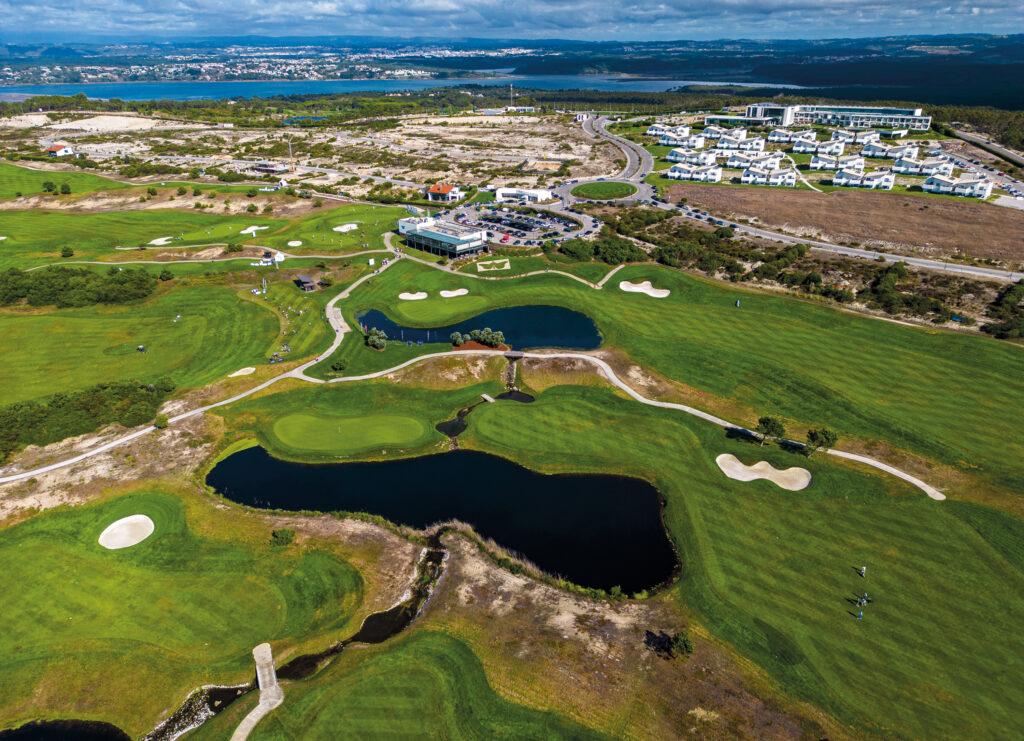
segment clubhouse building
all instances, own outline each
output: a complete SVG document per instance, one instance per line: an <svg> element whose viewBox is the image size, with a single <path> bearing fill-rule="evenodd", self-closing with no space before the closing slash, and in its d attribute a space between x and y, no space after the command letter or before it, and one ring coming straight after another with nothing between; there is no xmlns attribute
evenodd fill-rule
<svg viewBox="0 0 1024 741"><path fill-rule="evenodd" d="M476 254L484 250L486 246L486 234L484 230L444 221L431 217L407 217L398 220L398 231L406 240L407 244L432 254L455 258Z"/></svg>

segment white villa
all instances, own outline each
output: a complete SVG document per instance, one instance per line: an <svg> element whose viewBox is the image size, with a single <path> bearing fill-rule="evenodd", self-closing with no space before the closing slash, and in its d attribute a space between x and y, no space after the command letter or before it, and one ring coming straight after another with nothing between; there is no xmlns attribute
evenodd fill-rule
<svg viewBox="0 0 1024 741"><path fill-rule="evenodd" d="M741 176L741 183L745 184L764 185L775 187L795 187L797 180L797 174L792 168L770 169L751 167L744 170Z"/></svg>
<svg viewBox="0 0 1024 741"><path fill-rule="evenodd" d="M810 141L812 142L816 140L816 132L810 129L798 131L794 131L782 128L778 128L772 130L767 137L768 141L774 143L780 143L795 142L799 140Z"/></svg>
<svg viewBox="0 0 1024 741"><path fill-rule="evenodd" d="M711 151L697 151L686 148L677 148L671 150L665 158L667 161L684 163L692 165L712 165L716 164L716 155Z"/></svg>
<svg viewBox="0 0 1024 741"><path fill-rule="evenodd" d="M670 132L661 136L659 140L659 145L664 146L680 146L696 148L703 148L705 140L702 135L692 135L688 134L682 135L676 132Z"/></svg>
<svg viewBox="0 0 1024 741"><path fill-rule="evenodd" d="M646 135L651 136L657 136L659 137L674 132L674 127L659 123L655 123L650 125L646 132Z"/></svg>
<svg viewBox="0 0 1024 741"><path fill-rule="evenodd" d="M959 178L943 175L934 175L926 179L922 187L925 192L951 194L966 197L973 197L983 199L987 198L992 194L993 185L990 181L977 175L969 175Z"/></svg>
<svg viewBox="0 0 1024 741"><path fill-rule="evenodd" d="M765 140L761 137L753 137L748 139L729 136L724 136L718 139L717 149L725 151L739 150L744 151L763 151L765 146Z"/></svg>
<svg viewBox="0 0 1024 741"><path fill-rule="evenodd" d="M878 132L873 130L857 131L842 129L833 130L831 139L841 141L850 144L866 144L880 141L881 136Z"/></svg>
<svg viewBox="0 0 1024 741"><path fill-rule="evenodd" d="M835 156L839 156L843 154L845 150L845 142L837 140L832 140L825 142L818 142L813 140L801 139L794 140L793 149L793 153L827 154Z"/></svg>
<svg viewBox="0 0 1024 741"><path fill-rule="evenodd" d="M873 142L865 145L862 150L861 154L865 157L895 159L905 157L916 159L919 153L919 147L915 145L891 145L879 142Z"/></svg>
<svg viewBox="0 0 1024 741"><path fill-rule="evenodd" d="M852 170L840 170L833 176L832 185L846 187L859 187L871 189L891 190L895 183L895 178L891 170L881 170L865 173Z"/></svg>
<svg viewBox="0 0 1024 741"><path fill-rule="evenodd" d="M720 182L722 177L722 168L716 165L711 165L699 167L685 164L676 164L671 167L666 174L668 178L680 180L689 180L714 183Z"/></svg>
<svg viewBox="0 0 1024 741"><path fill-rule="evenodd" d="M953 163L946 160L934 157L921 160L910 157L901 157L893 164L893 170L898 173L912 175L939 175L952 176L954 168Z"/></svg>
<svg viewBox="0 0 1024 741"><path fill-rule="evenodd" d="M810 169L815 170L828 170L835 171L842 170L861 171L864 169L865 161L863 157L856 155L849 155L836 157L829 155L819 154L815 154L810 163Z"/></svg>
<svg viewBox="0 0 1024 741"><path fill-rule="evenodd" d="M735 129L731 130L726 128L715 125L709 125L704 128L702 133L706 139L719 139L724 136L731 135L736 135L735 138L745 138L747 132L743 129ZM742 132L742 135L738 135L737 132Z"/></svg>
<svg viewBox="0 0 1024 741"><path fill-rule="evenodd" d="M774 169L780 166L783 159L781 153L776 152L760 153L753 153L733 152L729 154L726 166L733 169L744 169L752 167L763 169Z"/></svg>
<svg viewBox="0 0 1024 741"><path fill-rule="evenodd" d="M495 190L495 202L502 202L509 200L529 202L541 202L554 200L554 196L552 190L542 189L532 189L505 187L500 187Z"/></svg>

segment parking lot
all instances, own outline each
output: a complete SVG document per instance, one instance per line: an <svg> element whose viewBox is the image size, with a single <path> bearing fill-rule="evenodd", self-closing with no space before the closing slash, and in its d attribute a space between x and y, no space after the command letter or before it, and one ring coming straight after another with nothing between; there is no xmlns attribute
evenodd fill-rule
<svg viewBox="0 0 1024 741"><path fill-rule="evenodd" d="M538 246L542 243L551 240L556 242L593 233L597 226L593 219L582 214L572 216L589 225L587 229L566 216L550 211L525 212L504 206L492 205L478 205L454 210L443 216L461 224L485 230L489 241L494 244L510 246Z"/></svg>

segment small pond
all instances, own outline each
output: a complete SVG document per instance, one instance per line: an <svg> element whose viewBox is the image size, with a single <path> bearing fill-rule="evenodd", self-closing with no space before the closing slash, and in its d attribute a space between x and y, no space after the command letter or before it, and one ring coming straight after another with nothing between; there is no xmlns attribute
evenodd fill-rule
<svg viewBox="0 0 1024 741"><path fill-rule="evenodd" d="M14 729L0 732L0 738L4 741L130 741L130 737L114 725L97 721L58 720L54 721L34 721Z"/></svg>
<svg viewBox="0 0 1024 741"><path fill-rule="evenodd" d="M420 342L448 342L452 332L468 333L474 329L490 328L504 334L507 344L518 350L537 348L558 348L584 350L595 349L601 345L601 336L593 320L584 314L562 307L538 305L495 309L456 324L428 329L404 327L395 323L380 311L372 310L356 317L365 328L376 328L385 332L390 340Z"/></svg>
<svg viewBox="0 0 1024 741"><path fill-rule="evenodd" d="M655 587L671 577L677 561L661 519L661 499L656 489L640 479L601 475L541 475L500 457L474 451L463 451L392 461L314 465L294 463L274 458L256 446L227 457L208 474L207 483L229 499L242 504L273 509L364 512L379 515L395 523L421 528L454 518L471 524L480 535L522 555L544 570L584 586L608 589L618 584L627 594Z"/></svg>

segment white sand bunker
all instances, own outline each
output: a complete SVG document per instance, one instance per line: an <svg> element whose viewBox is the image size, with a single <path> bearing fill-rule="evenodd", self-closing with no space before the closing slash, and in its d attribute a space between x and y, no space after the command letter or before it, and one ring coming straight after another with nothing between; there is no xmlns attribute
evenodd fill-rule
<svg viewBox="0 0 1024 741"><path fill-rule="evenodd" d="M477 271L480 272L501 271L510 269L510 261L506 257L505 259L501 259L478 262L477 265Z"/></svg>
<svg viewBox="0 0 1024 741"><path fill-rule="evenodd" d="M151 240L149 243L150 245L163 246L169 244L173 239L172 235L168 237L163 237Z"/></svg>
<svg viewBox="0 0 1024 741"><path fill-rule="evenodd" d="M768 479L780 487L792 491L798 491L807 487L811 481L811 475L809 471L803 468L793 467L783 470L776 469L766 461L760 461L752 466L747 466L732 454L721 454L716 459L716 463L726 476L732 479L743 481L751 481L761 479Z"/></svg>
<svg viewBox="0 0 1024 741"><path fill-rule="evenodd" d="M292 247L297 247L302 245L304 243L300 240L292 240L287 243L287 246Z"/></svg>
<svg viewBox="0 0 1024 741"><path fill-rule="evenodd" d="M425 292L418 292L412 293L404 292L399 294L398 298L402 300L409 300L409 301L426 299L429 295Z"/></svg>
<svg viewBox="0 0 1024 741"><path fill-rule="evenodd" d="M254 235L257 231L262 230L270 228L266 226L252 225L240 231L239 234L248 235Z"/></svg>
<svg viewBox="0 0 1024 741"><path fill-rule="evenodd" d="M464 295L468 294L468 289L464 288L452 290L441 290L439 295L443 298L450 298Z"/></svg>
<svg viewBox="0 0 1024 741"><path fill-rule="evenodd" d="M649 296L657 298L664 298L671 294L669 289L655 289L650 281L644 281L640 283L633 283L624 280L619 283L619 288L625 292L638 293L643 293Z"/></svg>
<svg viewBox="0 0 1024 741"><path fill-rule="evenodd" d="M338 226L337 226L332 229L336 232L345 233L354 230L358 228L358 224L354 223L350 223Z"/></svg>
<svg viewBox="0 0 1024 741"><path fill-rule="evenodd" d="M108 549L120 549L134 546L147 538L154 532L155 526L152 520L147 515L135 514L118 520L108 526L100 535L98 541L101 546Z"/></svg>
<svg viewBox="0 0 1024 741"><path fill-rule="evenodd" d="M7 239L9 237L5 236L0 236L0 241L3 241Z"/></svg>
<svg viewBox="0 0 1024 741"><path fill-rule="evenodd" d="M251 367L242 368L230 374L229 373L229 377L234 377L243 376L251 374L255 372L255 367Z"/></svg>

